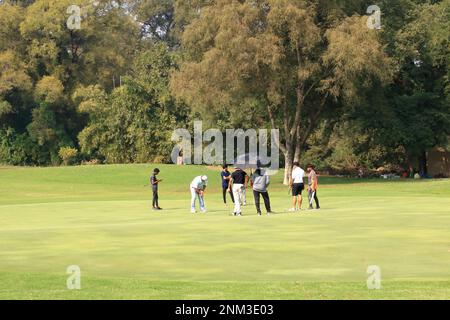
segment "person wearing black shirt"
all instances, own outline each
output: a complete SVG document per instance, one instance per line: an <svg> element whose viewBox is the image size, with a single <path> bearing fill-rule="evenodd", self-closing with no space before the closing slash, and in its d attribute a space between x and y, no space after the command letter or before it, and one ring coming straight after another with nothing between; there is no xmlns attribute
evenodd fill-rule
<svg viewBox="0 0 450 320"><path fill-rule="evenodd" d="M161 181L162 183L162 180L158 180L157 177L157 176L160 172L161 171L157 168L155 168L153 174L150 179L150 183L152 187L153 193L153 202L152 204L153 210L161 210L163 209L159 207L159 205L158 186Z"/></svg>
<svg viewBox="0 0 450 320"><path fill-rule="evenodd" d="M246 172L239 168L236 168L236 170L231 176L230 182L229 185L229 191L234 193L233 194L235 207L234 205L234 215L237 216L242 216L241 207L244 186L248 185L249 177Z"/></svg>
<svg viewBox="0 0 450 320"><path fill-rule="evenodd" d="M231 174L228 169L228 165L224 165L221 174L222 183L223 197L224 204L227 204L227 191L230 194L232 202L234 203L234 197L232 192L229 192L229 182L231 178Z"/></svg>

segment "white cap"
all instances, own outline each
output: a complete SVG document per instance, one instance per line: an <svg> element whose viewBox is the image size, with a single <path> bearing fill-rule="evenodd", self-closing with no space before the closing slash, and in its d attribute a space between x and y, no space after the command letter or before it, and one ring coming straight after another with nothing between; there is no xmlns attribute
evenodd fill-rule
<svg viewBox="0 0 450 320"><path fill-rule="evenodd" d="M207 181L208 179L209 178L205 175L201 177L202 182L203 181Z"/></svg>

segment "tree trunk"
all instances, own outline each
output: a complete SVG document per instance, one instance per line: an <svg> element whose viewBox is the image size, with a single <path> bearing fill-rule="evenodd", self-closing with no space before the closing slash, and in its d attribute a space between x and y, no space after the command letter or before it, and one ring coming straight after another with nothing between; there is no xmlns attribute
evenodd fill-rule
<svg viewBox="0 0 450 320"><path fill-rule="evenodd" d="M295 146L295 150L293 162L298 162L300 163L301 158L302 138L301 133L301 129L299 125L297 129L297 134Z"/></svg>
<svg viewBox="0 0 450 320"><path fill-rule="evenodd" d="M289 184L292 173L293 168L292 161L288 161L288 159L286 159L285 170L284 181L284 185L288 186Z"/></svg>
<svg viewBox="0 0 450 320"><path fill-rule="evenodd" d="M284 181L284 185L289 185L291 175L292 175L293 164L294 160L293 155L293 147L292 142L288 141L286 143L286 148L287 152L285 154L285 166Z"/></svg>
<svg viewBox="0 0 450 320"><path fill-rule="evenodd" d="M419 162L420 160L419 168L421 176L427 176L428 174L428 160L427 153L428 152L425 151L421 152L420 158Z"/></svg>

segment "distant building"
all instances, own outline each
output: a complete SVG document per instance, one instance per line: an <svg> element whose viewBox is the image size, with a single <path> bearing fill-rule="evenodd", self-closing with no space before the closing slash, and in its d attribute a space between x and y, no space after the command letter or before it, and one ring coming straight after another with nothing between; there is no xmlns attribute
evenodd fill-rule
<svg viewBox="0 0 450 320"><path fill-rule="evenodd" d="M432 177L450 177L450 150L446 148L440 147L436 147L428 152L428 175Z"/></svg>

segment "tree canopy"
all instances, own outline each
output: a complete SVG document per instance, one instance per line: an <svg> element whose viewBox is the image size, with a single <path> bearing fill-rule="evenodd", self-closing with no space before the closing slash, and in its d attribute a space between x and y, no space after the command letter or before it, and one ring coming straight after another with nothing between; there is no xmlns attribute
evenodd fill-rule
<svg viewBox="0 0 450 320"><path fill-rule="evenodd" d="M15 165L39 165L60 164L62 155L70 151L71 163L94 160L108 163L169 162L172 146L171 133L174 128L192 128L194 119L204 120L207 126L222 129L230 128L280 128L282 159L288 173L294 161L316 161L325 169L348 170L363 166L369 168L388 165L425 167L426 150L448 144L450 121L450 44L450 0L381 0L377 4L381 11L381 28L368 28L368 8L373 2L361 0L162 0L28 0L24 1L2 0L0 6L0 162Z"/></svg>

